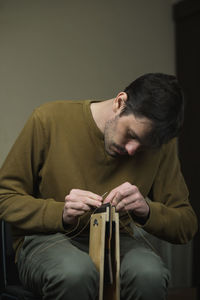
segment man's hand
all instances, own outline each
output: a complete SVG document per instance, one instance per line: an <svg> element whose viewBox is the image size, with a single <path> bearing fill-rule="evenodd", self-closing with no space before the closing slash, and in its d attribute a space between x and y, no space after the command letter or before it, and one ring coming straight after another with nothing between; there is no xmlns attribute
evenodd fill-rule
<svg viewBox="0 0 200 300"><path fill-rule="evenodd" d="M86 212L91 210L91 207L100 207L102 204L102 197L98 195L88 191L77 189L72 189L69 194L65 198L65 203L63 213L63 220L64 224L73 224L77 222L78 217L82 215Z"/></svg>
<svg viewBox="0 0 200 300"><path fill-rule="evenodd" d="M106 198L105 197L104 203L108 203L109 202L114 206L115 206L117 211L131 211L137 216L145 219L148 217L149 213L149 206L137 187L127 182L126 182L112 190Z"/></svg>

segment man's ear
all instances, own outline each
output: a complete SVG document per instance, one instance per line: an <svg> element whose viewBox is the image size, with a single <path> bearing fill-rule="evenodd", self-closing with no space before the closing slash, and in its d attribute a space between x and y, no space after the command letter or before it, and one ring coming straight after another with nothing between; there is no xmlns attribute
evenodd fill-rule
<svg viewBox="0 0 200 300"><path fill-rule="evenodd" d="M120 92L116 97L115 99L114 97L113 106L113 112L117 113L119 114L123 109L126 104L127 99L128 97L126 93L124 92Z"/></svg>

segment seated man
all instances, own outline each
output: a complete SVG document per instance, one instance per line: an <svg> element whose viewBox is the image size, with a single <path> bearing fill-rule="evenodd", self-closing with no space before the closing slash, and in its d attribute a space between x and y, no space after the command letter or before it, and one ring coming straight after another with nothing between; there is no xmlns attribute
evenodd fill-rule
<svg viewBox="0 0 200 300"><path fill-rule="evenodd" d="M183 94L174 76L157 73L151 73L140 77L134 81L122 92L112 99L101 101L60 101L44 104L34 111L14 145L0 171L0 217L12 224L16 261L19 271L20 278L24 286L44 299L95 299L98 295L99 275L88 254L89 221L91 213L103 203L111 203L119 213L121 226L120 239L120 247L121 265L120 269L121 291L121 299L130 300L136 299L153 300L165 299L169 278L169 273L160 257L145 244L126 233L131 230L131 219L145 230L159 238L174 243L187 243L194 235L197 229L197 219L188 199L188 191L181 172L177 151L177 138L183 122L184 108ZM104 200L102 196L105 192L109 192Z"/></svg>

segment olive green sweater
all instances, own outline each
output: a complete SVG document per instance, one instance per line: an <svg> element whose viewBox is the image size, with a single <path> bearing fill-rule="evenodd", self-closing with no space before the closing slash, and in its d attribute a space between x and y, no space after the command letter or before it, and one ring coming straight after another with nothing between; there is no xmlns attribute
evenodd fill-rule
<svg viewBox="0 0 200 300"><path fill-rule="evenodd" d="M18 249L25 235L40 233L70 232L74 229L72 225L68 226L67 230L63 228L62 217L65 196L74 188L88 190L100 195L127 181L137 186L145 198L150 194L153 201L149 201L150 211L149 220L142 226L146 231L158 237L173 243L185 243L193 237L197 229L197 221L193 210L188 201L188 191L181 173L177 152L176 139L156 150L150 150L138 153L132 157L124 156L116 158L110 156L105 152L103 135L94 122L90 109L90 100L87 101L58 101L45 104L35 110L28 121L14 145L0 171L0 217L12 224L15 251ZM83 227L90 215L87 214L79 219L78 230ZM130 222L125 214L121 215L125 224Z"/></svg>

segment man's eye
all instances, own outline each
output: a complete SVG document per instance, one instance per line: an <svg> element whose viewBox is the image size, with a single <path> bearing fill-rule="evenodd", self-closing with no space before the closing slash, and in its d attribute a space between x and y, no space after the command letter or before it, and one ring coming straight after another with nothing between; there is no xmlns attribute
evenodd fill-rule
<svg viewBox="0 0 200 300"><path fill-rule="evenodd" d="M130 138L134 140L138 139L134 136L130 135Z"/></svg>
<svg viewBox="0 0 200 300"><path fill-rule="evenodd" d="M129 133L127 133L127 137L128 139L132 139L132 135Z"/></svg>
<svg viewBox="0 0 200 300"><path fill-rule="evenodd" d="M134 135L128 132L127 136L128 136L129 139L134 139L138 138Z"/></svg>

